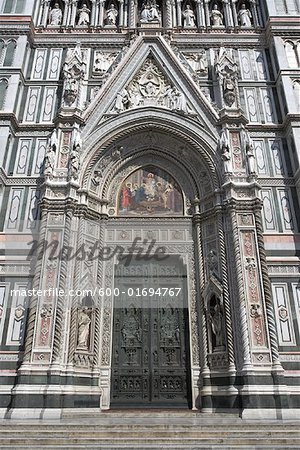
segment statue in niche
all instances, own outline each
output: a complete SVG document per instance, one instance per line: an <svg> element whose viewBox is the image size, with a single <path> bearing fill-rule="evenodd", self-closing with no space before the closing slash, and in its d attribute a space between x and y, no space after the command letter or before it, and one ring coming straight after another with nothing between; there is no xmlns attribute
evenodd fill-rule
<svg viewBox="0 0 300 450"><path fill-rule="evenodd" d="M89 25L90 21L90 9L88 9L87 5L84 3L82 6L82 8L78 10L79 16L77 25Z"/></svg>
<svg viewBox="0 0 300 450"><path fill-rule="evenodd" d="M143 23L159 23L160 21L160 14L158 6L156 2L156 0L147 0L143 3L140 18L140 22Z"/></svg>
<svg viewBox="0 0 300 450"><path fill-rule="evenodd" d="M211 306L210 311L210 316L212 333L213 333L215 340L214 350L224 350L225 338L224 340L223 319L223 312L219 300L217 300L215 306Z"/></svg>
<svg viewBox="0 0 300 450"><path fill-rule="evenodd" d="M225 103L230 107L233 105L236 99L235 86L235 75L232 73L226 73L224 78L223 81L223 95Z"/></svg>
<svg viewBox="0 0 300 450"><path fill-rule="evenodd" d="M49 139L49 141L46 152L44 163L44 174L47 175L52 175L55 165L56 152L58 144L57 132L56 129L54 129Z"/></svg>
<svg viewBox="0 0 300 450"><path fill-rule="evenodd" d="M226 128L225 127L222 131L219 141L219 148L221 152L221 157L223 161L224 168L224 172L225 174L230 173L232 173L232 167L231 154L229 145L228 132Z"/></svg>
<svg viewBox="0 0 300 450"><path fill-rule="evenodd" d="M214 27L218 27L223 26L223 15L221 11L219 11L218 6L219 5L215 4L212 10L211 14L212 22L212 26Z"/></svg>
<svg viewBox="0 0 300 450"><path fill-rule="evenodd" d="M68 50L63 68L64 88L63 97L66 105L71 106L75 101L78 95L80 83L84 75L86 63L85 62L80 48L80 44L77 44L75 48Z"/></svg>
<svg viewBox="0 0 300 450"><path fill-rule="evenodd" d="M186 28L193 28L196 26L195 23L195 15L190 5L187 5L185 11L183 11L182 16L183 14L184 22L183 27Z"/></svg>
<svg viewBox="0 0 300 450"><path fill-rule="evenodd" d="M84 308L79 311L78 318L78 331L77 348L80 349L88 350L89 341L90 335L90 328L91 324L90 311L88 308Z"/></svg>
<svg viewBox="0 0 300 450"><path fill-rule="evenodd" d="M253 142L248 132L243 127L242 131L244 144L245 146L245 151L247 160L248 170L249 175L255 175L257 171L256 168L255 152Z"/></svg>
<svg viewBox="0 0 300 450"><path fill-rule="evenodd" d="M238 13L238 17L241 27L252 27L252 23L251 21L252 15L249 9L247 9L245 4L242 4L241 8Z"/></svg>
<svg viewBox="0 0 300 450"><path fill-rule="evenodd" d="M75 179L78 178L78 174L80 166L80 154L82 146L82 140L80 134L80 130L77 128L75 128L74 133L73 146L70 154L69 167L69 176Z"/></svg>
<svg viewBox="0 0 300 450"><path fill-rule="evenodd" d="M118 12L113 2L110 6L110 7L106 12L106 24L110 26L116 26L117 16L118 16Z"/></svg>
<svg viewBox="0 0 300 450"><path fill-rule="evenodd" d="M51 9L49 13L49 25L57 26L61 25L62 21L62 11L59 5L59 3L55 3L54 6L55 7Z"/></svg>

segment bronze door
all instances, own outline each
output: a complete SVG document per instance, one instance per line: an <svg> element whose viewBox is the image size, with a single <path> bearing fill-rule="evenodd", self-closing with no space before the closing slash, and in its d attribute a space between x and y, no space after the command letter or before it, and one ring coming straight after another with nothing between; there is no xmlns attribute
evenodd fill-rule
<svg viewBox="0 0 300 450"><path fill-rule="evenodd" d="M114 307L112 366L111 407L190 407L191 400L189 350L188 311L186 304L186 289L184 288L176 299L167 295L156 295L139 298L132 296L126 299L126 307ZM136 277L127 279L122 277L117 284L124 293L130 284L132 290L130 294L138 292L139 281ZM177 277L155 280L151 277L151 285L161 286L170 284L184 287L186 277L174 280ZM145 287L145 278L142 283Z"/></svg>

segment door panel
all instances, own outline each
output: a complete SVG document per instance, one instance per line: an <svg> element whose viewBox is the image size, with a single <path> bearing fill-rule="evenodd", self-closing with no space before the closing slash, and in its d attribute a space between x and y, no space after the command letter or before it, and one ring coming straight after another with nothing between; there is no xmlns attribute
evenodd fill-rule
<svg viewBox="0 0 300 450"><path fill-rule="evenodd" d="M190 407L190 370L189 355L188 310L186 306L186 277L162 277L158 275L155 281L152 276L148 282L161 288L165 286L181 287L180 295L176 299L167 295L156 295L140 297L132 296L123 300L126 307L114 307L113 342L112 381L112 392L111 403L112 407ZM131 288L135 294L140 283L137 279L122 276L115 285L119 287L120 292L127 292ZM144 288L146 282L144 278L143 282ZM116 306L121 306L119 300Z"/></svg>

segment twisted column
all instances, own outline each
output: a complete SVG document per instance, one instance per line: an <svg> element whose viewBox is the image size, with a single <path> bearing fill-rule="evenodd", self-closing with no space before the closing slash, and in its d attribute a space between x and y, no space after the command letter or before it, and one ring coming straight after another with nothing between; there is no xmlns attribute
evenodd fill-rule
<svg viewBox="0 0 300 450"><path fill-rule="evenodd" d="M70 363L72 363L74 356L77 342L76 341L77 319L77 307L75 299L73 297L71 305L71 314L69 336L70 336L68 358ZM84 231L85 221L83 213L79 218L78 234L78 238L76 242L76 250L84 245ZM76 259L75 264L74 272L75 276L74 277L74 284L75 290L79 289L81 277L81 261Z"/></svg>
<svg viewBox="0 0 300 450"><path fill-rule="evenodd" d="M200 315L201 319L201 337L200 344L202 341L202 346L200 354L201 366L201 373L209 373L209 368L207 363L208 347L208 343L206 321L205 307L204 303L203 292L205 283L204 270L204 266L201 235L201 225L198 218L195 224L196 242L196 246L198 265L199 269L198 273L199 285L198 293L199 297Z"/></svg>
<svg viewBox="0 0 300 450"><path fill-rule="evenodd" d="M59 361L61 355L63 323L64 314L64 310L66 307L65 295L61 296L58 296L57 300L56 309L55 322L53 344L53 362ZM69 245L71 233L71 224L73 216L73 211L68 209L65 214L66 216L65 220L65 224L63 236L63 245L67 247ZM66 282L67 269L68 263L67 258L62 258L60 264L60 269L59 278L58 289L65 292Z"/></svg>
<svg viewBox="0 0 300 450"><path fill-rule="evenodd" d="M40 285L40 279L42 271L43 258L43 254L46 232L47 226L48 210L41 207L41 220L40 227L39 240L37 248L37 261L35 267L34 266L35 273L33 281L33 289L38 290ZM38 302L38 297L32 297L30 302L26 330L26 334L24 354L23 361L29 362L31 358L30 359L33 346L33 340L36 318Z"/></svg>
<svg viewBox="0 0 300 450"><path fill-rule="evenodd" d="M233 209L230 212L232 231L232 242L235 260L236 280L236 284L238 292L238 304L240 320L240 327L242 343L243 355L243 369L246 370L252 366L251 361L250 349L249 332L249 328L247 319L246 304L243 273L242 268L242 264L239 243L239 236L237 220L236 213Z"/></svg>
<svg viewBox="0 0 300 450"><path fill-rule="evenodd" d="M93 362L94 366L99 366L100 362L99 353L100 355L100 342L101 320L101 298L95 303L95 307L94 338L94 348L93 346L94 353ZM103 279L103 266L104 262L100 260L98 261L97 278L97 286L104 286ZM99 246L103 247L104 239L104 221L103 218L100 222L99 241Z"/></svg>
<svg viewBox="0 0 300 450"><path fill-rule="evenodd" d="M270 279L269 278L264 244L262 223L260 207L255 209L254 214L257 233L258 248L260 260L262 276L267 318L267 323L269 332L272 360L274 368L281 370L282 368L279 358L278 340L277 333L276 325L274 317L274 312Z"/></svg>
<svg viewBox="0 0 300 450"><path fill-rule="evenodd" d="M223 294L223 298L225 314L225 321L227 341L227 347L229 363L230 368L235 369L234 346L232 330L231 309L229 294L229 289L227 271L227 262L225 246L225 242L223 228L223 224L222 213L218 212L217 221L219 233L219 246L221 259L222 273Z"/></svg>

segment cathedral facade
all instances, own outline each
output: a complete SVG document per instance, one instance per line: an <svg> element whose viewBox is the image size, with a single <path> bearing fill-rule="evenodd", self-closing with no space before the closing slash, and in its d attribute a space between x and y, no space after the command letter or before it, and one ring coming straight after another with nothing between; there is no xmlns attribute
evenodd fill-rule
<svg viewBox="0 0 300 450"><path fill-rule="evenodd" d="M183 408L209 412L240 412L243 417L296 417L300 404L300 306L299 261L300 57L299 0L24 0L0 0L0 150L1 264L0 295L0 407L2 417L40 412L59 415L65 408L126 408Z"/></svg>

